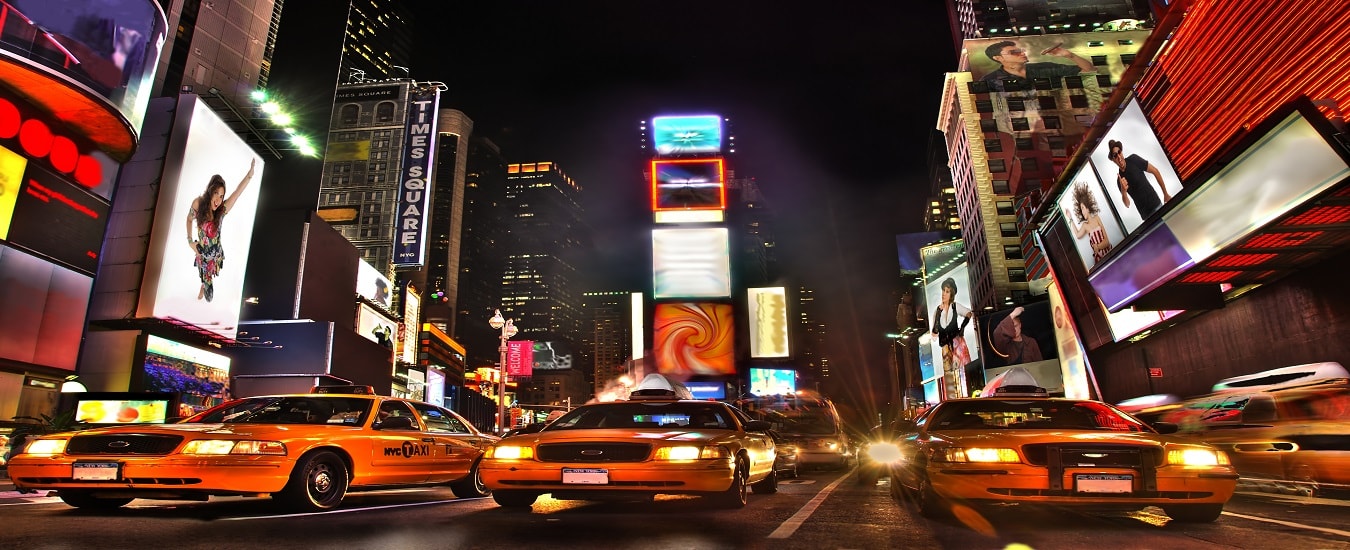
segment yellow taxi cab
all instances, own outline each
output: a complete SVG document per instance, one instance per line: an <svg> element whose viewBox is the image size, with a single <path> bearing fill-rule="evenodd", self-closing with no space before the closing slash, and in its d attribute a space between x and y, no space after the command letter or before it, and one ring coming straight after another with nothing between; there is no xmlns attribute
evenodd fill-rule
<svg viewBox="0 0 1350 550"><path fill-rule="evenodd" d="M1114 510L1134 510L1158 505L1176 522L1211 522L1218 518L1235 491L1238 475L1226 454L1213 446L1172 435L1177 425L1160 423L1150 426L1108 404L1096 401L1045 397L1044 390L1009 386L989 397L950 400L939 403L917 418L912 432L898 439L902 458L891 466L892 492L895 497L912 500L925 517L948 514L954 505L1024 504Z"/></svg>
<svg viewBox="0 0 1350 550"><path fill-rule="evenodd" d="M708 496L720 507L739 508L747 504L749 487L756 493L774 493L777 489L774 442L767 422L750 419L743 411L721 402L693 400L687 389L658 375L649 375L628 400L583 405L565 414L536 433L506 437L489 448L479 470L496 503L508 507L529 507L544 493L560 500L650 500L658 494L688 494Z"/></svg>
<svg viewBox="0 0 1350 550"><path fill-rule="evenodd" d="M137 499L207 500L212 496L269 496L294 510L315 511L337 508L348 492L396 486L448 485L461 499L488 495L477 470L484 449L499 438L480 432L458 414L432 404L374 394L371 386L320 386L306 394L248 397L227 402L177 423L97 427L76 432L45 435L31 439L8 464L8 475L19 490L53 490L68 505L84 508L117 508Z"/></svg>

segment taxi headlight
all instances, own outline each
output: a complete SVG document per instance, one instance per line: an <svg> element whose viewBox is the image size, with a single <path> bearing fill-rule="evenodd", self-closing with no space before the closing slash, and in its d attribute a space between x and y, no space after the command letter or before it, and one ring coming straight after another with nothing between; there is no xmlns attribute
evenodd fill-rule
<svg viewBox="0 0 1350 550"><path fill-rule="evenodd" d="M678 461L685 460L726 458L730 456L729 451L724 447L718 445L696 446L675 446L658 448L655 455L655 460Z"/></svg>
<svg viewBox="0 0 1350 550"><path fill-rule="evenodd" d="M873 462L880 463L887 463L898 462L902 457L898 446L891 443L874 443L868 446L867 452L869 457Z"/></svg>
<svg viewBox="0 0 1350 550"><path fill-rule="evenodd" d="M195 455L286 455L286 448L284 443L276 441L244 440L195 440L187 443L182 450L182 454Z"/></svg>
<svg viewBox="0 0 1350 550"><path fill-rule="evenodd" d="M934 460L940 462L979 463L1016 463L1021 461L1015 449L1003 448L948 448L939 450L935 453Z"/></svg>
<svg viewBox="0 0 1350 550"><path fill-rule="evenodd" d="M37 439L27 444L24 452L28 454L42 454L53 455L63 453L67 444L67 440L61 439Z"/></svg>
<svg viewBox="0 0 1350 550"><path fill-rule="evenodd" d="M528 446L515 446L508 445L504 446L495 446L488 449L487 458L502 459L531 459L534 457L533 448Z"/></svg>
<svg viewBox="0 0 1350 550"><path fill-rule="evenodd" d="M1230 462L1225 452L1200 448L1170 449L1167 456L1167 463L1172 465L1193 466L1208 466L1229 465Z"/></svg>

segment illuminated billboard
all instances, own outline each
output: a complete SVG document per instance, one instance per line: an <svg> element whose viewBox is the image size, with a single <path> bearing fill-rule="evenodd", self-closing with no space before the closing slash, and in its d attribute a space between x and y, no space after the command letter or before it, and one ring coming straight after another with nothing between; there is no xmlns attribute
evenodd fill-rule
<svg viewBox="0 0 1350 550"><path fill-rule="evenodd" d="M651 186L653 211L674 210L689 210L724 209L726 205L725 194L725 167L722 159L701 159L697 160L651 160Z"/></svg>
<svg viewBox="0 0 1350 550"><path fill-rule="evenodd" d="M421 266L425 259L428 226L430 221L428 209L434 161L434 141L437 134L440 90L434 87L422 87L409 90L404 148L399 184L398 203L395 221L395 239L392 260L393 265L401 267Z"/></svg>
<svg viewBox="0 0 1350 550"><path fill-rule="evenodd" d="M654 298L716 298L729 297L731 293L729 247L729 233L727 228L683 228L679 229L656 229L652 231L654 292Z"/></svg>
<svg viewBox="0 0 1350 550"><path fill-rule="evenodd" d="M1137 101L1132 97L1122 109L1117 119L1090 155L1091 164L1105 188L1107 197L1127 235L1132 233L1182 190L1181 182Z"/></svg>
<svg viewBox="0 0 1350 550"><path fill-rule="evenodd" d="M549 370L553 371L570 369L573 365L574 357L569 345L563 341L534 341L532 351L532 364L534 370Z"/></svg>
<svg viewBox="0 0 1350 550"><path fill-rule="evenodd" d="M796 371L787 369L761 368L749 368L750 393L757 396L776 395L794 395L796 391Z"/></svg>
<svg viewBox="0 0 1350 550"><path fill-rule="evenodd" d="M138 317L174 318L228 338L235 337L246 264L248 258L264 165L263 161L216 113L192 94L180 95L171 140L159 186L159 193L138 308Z"/></svg>
<svg viewBox="0 0 1350 550"><path fill-rule="evenodd" d="M399 344L400 355L399 360L409 364L417 364L420 341L419 329L421 325L420 312L420 295L416 293L415 288L411 283L405 286L403 305L404 307L403 322L399 324L400 329L397 340Z"/></svg>
<svg viewBox="0 0 1350 550"><path fill-rule="evenodd" d="M989 369L1035 362L1057 358L1057 353L1049 303L1040 301L979 317L978 327L983 359L981 363L986 372L986 378L992 378Z"/></svg>
<svg viewBox="0 0 1350 550"><path fill-rule="evenodd" d="M384 274L364 260L358 258L357 288L356 292L360 295L386 309L391 309L392 303L391 282Z"/></svg>
<svg viewBox="0 0 1350 550"><path fill-rule="evenodd" d="M145 387L148 391L180 394L181 405L195 412L220 404L229 395L231 359L227 356L193 347L153 335L148 335L144 363Z"/></svg>
<svg viewBox="0 0 1350 550"><path fill-rule="evenodd" d="M1016 36L964 40L963 47L967 53L973 80L988 82L991 89L1008 91L1032 88L1037 79L1047 79L1052 86L1057 88L1062 86L1064 77L1101 74L1108 75L1114 84L1128 66L1122 56L1136 53L1151 31L1138 31L1099 32Z"/></svg>
<svg viewBox="0 0 1350 550"><path fill-rule="evenodd" d="M1104 192L1092 168L1084 167L1075 175L1066 191L1059 198L1059 206L1070 234L1075 237L1075 249L1089 272L1100 262L1109 256L1114 247L1122 243L1125 234L1106 199Z"/></svg>
<svg viewBox="0 0 1350 550"><path fill-rule="evenodd" d="M1051 282L1047 289L1051 310L1051 317L1056 339L1056 346L1060 365L1064 396L1071 399L1092 399L1090 390L1091 368L1074 323L1073 314L1067 308L1066 301L1056 277L1052 269Z"/></svg>
<svg viewBox="0 0 1350 550"><path fill-rule="evenodd" d="M394 350L397 327L397 323L386 315L367 304L361 302L358 306L358 313L356 327L358 334L391 350Z"/></svg>
<svg viewBox="0 0 1350 550"><path fill-rule="evenodd" d="M747 303L749 331L750 357L755 358L780 358L789 356L788 319L786 292L784 287L768 287L747 289L748 296Z"/></svg>
<svg viewBox="0 0 1350 550"><path fill-rule="evenodd" d="M75 422L92 424L135 424L164 423L172 418L179 417L181 412L174 394L158 392L87 392L77 394L75 409Z"/></svg>
<svg viewBox="0 0 1350 550"><path fill-rule="evenodd" d="M974 314L970 307L971 294L967 264L963 261L927 277L925 287L925 296L928 307L928 322L932 339L931 347L935 365L939 364L946 384L944 399L969 396L966 370L967 366L980 359L980 349Z"/></svg>
<svg viewBox="0 0 1350 550"><path fill-rule="evenodd" d="M688 388L694 399L705 400L720 400L726 398L726 384L719 381L687 381L683 383Z"/></svg>
<svg viewBox="0 0 1350 550"><path fill-rule="evenodd" d="M721 152L722 142L722 121L720 115L693 115L689 116L660 116L652 118L652 136L656 153L660 155L701 154L715 154Z"/></svg>
<svg viewBox="0 0 1350 550"><path fill-rule="evenodd" d="M653 354L655 358L657 372L676 376L699 375L736 375L734 356L734 323L732 306L728 304L702 303L668 303L656 305L653 320Z"/></svg>

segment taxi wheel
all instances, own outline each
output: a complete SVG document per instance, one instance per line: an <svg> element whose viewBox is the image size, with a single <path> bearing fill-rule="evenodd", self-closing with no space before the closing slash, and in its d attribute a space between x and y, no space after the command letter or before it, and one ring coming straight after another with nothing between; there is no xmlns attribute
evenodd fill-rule
<svg viewBox="0 0 1350 550"><path fill-rule="evenodd" d="M348 468L340 456L330 451L320 451L302 458L291 475L290 481L276 497L289 508L307 511L321 511L336 508L343 501L349 482Z"/></svg>
<svg viewBox="0 0 1350 550"><path fill-rule="evenodd" d="M728 489L715 495L714 498L719 507L731 509L742 508L748 504L748 493L747 474L748 466L744 460L738 460L734 471L732 483Z"/></svg>
<svg viewBox="0 0 1350 550"><path fill-rule="evenodd" d="M776 471L771 471L767 477L759 482L755 483L752 487L753 491L757 494L772 494L778 492L777 484L778 480Z"/></svg>
<svg viewBox="0 0 1350 550"><path fill-rule="evenodd" d="M919 480L919 485L915 495L914 501L919 512L923 517L930 518L938 518L943 516L945 512L942 501L933 488L931 483L927 477L924 477Z"/></svg>
<svg viewBox="0 0 1350 550"><path fill-rule="evenodd" d="M505 507L530 507L536 500L538 495L534 493L521 491L499 491L492 492L491 496L498 505Z"/></svg>
<svg viewBox="0 0 1350 550"><path fill-rule="evenodd" d="M491 493L483 481L479 469L479 463L475 462L468 475L464 478L451 484L450 488L457 498L480 498L488 496Z"/></svg>
<svg viewBox="0 0 1350 550"><path fill-rule="evenodd" d="M1163 506L1163 509L1172 520L1183 523L1207 523L1215 521L1220 517L1223 508L1223 504L1190 504L1188 505L1179 505Z"/></svg>
<svg viewBox="0 0 1350 550"><path fill-rule="evenodd" d="M67 504L76 508L99 509L113 509L121 507L131 502L133 498L104 498L91 496L89 493L74 491L60 491L58 494L59 498Z"/></svg>

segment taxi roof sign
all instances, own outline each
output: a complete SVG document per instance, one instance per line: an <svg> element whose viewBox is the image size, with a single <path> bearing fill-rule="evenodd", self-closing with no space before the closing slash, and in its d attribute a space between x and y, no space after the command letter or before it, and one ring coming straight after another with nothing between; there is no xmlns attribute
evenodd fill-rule
<svg viewBox="0 0 1350 550"><path fill-rule="evenodd" d="M310 393L315 394L343 394L366 395L374 395L375 393L373 386L367 385L332 385L330 386L316 386L312 388Z"/></svg>
<svg viewBox="0 0 1350 550"><path fill-rule="evenodd" d="M630 400L649 399L678 399L689 400L694 399L692 392L682 383L658 373L648 375L642 380L634 391L630 393Z"/></svg>

